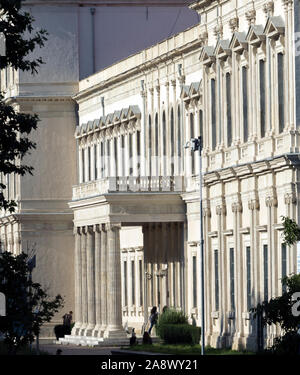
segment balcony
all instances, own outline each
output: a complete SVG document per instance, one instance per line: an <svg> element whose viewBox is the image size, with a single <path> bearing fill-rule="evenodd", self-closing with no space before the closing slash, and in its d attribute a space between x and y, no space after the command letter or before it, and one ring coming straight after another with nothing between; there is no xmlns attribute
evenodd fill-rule
<svg viewBox="0 0 300 375"><path fill-rule="evenodd" d="M72 199L75 200L91 197L104 194L115 193L124 193L155 192L176 192L180 193L185 191L185 178L182 176L139 176L137 177L129 176L123 177L109 177L89 182L82 183L73 187L73 195Z"/></svg>

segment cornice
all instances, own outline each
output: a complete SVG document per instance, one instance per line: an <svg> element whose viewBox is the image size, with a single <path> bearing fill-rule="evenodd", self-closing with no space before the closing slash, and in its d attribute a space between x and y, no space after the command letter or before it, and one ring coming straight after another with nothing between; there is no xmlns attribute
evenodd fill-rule
<svg viewBox="0 0 300 375"><path fill-rule="evenodd" d="M224 181L228 181L232 179L237 178L243 179L254 175L259 175L288 168L299 167L300 165L300 154L284 154L282 155L257 161L247 163L235 166L232 166L209 172L204 173L204 181L205 185L209 185L217 182Z"/></svg>
<svg viewBox="0 0 300 375"><path fill-rule="evenodd" d="M182 55L190 51L202 46L202 41L196 38L195 40L184 45L179 48L174 49L159 56L155 58L138 65L131 69L120 74L107 79L81 91L77 94L71 97L79 103L83 101L93 97L99 94L99 91L102 91L107 88L141 73L145 74L145 72L150 71L154 68L157 68L157 66Z"/></svg>

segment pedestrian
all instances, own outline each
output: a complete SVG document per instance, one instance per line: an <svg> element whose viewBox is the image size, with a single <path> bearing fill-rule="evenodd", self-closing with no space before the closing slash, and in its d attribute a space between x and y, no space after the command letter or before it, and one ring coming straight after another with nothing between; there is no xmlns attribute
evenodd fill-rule
<svg viewBox="0 0 300 375"><path fill-rule="evenodd" d="M65 314L63 317L63 325L65 330L65 334L71 334L72 315L73 313L71 310L70 312Z"/></svg>
<svg viewBox="0 0 300 375"><path fill-rule="evenodd" d="M130 339L130 346L137 345L138 343L136 337L135 329L133 327L132 330L132 335Z"/></svg>
<svg viewBox="0 0 300 375"><path fill-rule="evenodd" d="M154 325L157 323L158 317L157 307L155 305L151 310L149 319L150 323L150 327L148 331L149 335L151 334L151 331Z"/></svg>

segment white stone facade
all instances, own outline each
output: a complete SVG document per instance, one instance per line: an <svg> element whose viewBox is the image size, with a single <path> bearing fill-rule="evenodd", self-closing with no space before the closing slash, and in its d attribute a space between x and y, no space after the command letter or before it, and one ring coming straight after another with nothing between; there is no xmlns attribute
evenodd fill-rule
<svg viewBox="0 0 300 375"><path fill-rule="evenodd" d="M192 138L202 135L203 145L202 162L204 182L203 201L205 272L206 342L212 346L256 349L258 339L256 321L248 311L258 303L281 293L281 277L296 272L296 247L286 248L282 243L281 215L289 216L299 222L298 195L299 157L299 107L297 101L299 86L297 40L299 9L295 1L204 1L193 2L190 7L199 13L200 23L80 81L72 97L78 106L79 123L67 141L71 144L66 157L73 160L70 169L63 161L61 173L67 173L60 186L73 186L72 197L69 190L69 216L73 210L75 243L66 250L75 266L75 274L69 266L70 279L75 285L75 326L73 334L108 338L124 336L124 327L141 328L154 304L161 310L166 305L184 310L200 326L200 270L199 247L200 234L199 175L199 157L183 146ZM275 326L263 333L266 346L279 333ZM2 236L9 246L8 234L2 230ZM76 147L72 143L75 134Z"/></svg>

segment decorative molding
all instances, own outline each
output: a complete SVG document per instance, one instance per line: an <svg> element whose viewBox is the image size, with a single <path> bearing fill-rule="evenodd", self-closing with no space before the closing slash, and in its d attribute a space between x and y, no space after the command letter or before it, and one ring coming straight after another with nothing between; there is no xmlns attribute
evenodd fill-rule
<svg viewBox="0 0 300 375"><path fill-rule="evenodd" d="M274 1L270 0L272 1L267 1L263 6L263 10L267 17L269 16L273 16L274 8Z"/></svg>
<svg viewBox="0 0 300 375"><path fill-rule="evenodd" d="M248 22L249 27L251 24L255 24L256 18L256 13L255 9L254 9L247 11L245 14L245 16Z"/></svg>
<svg viewBox="0 0 300 375"><path fill-rule="evenodd" d="M229 20L229 27L232 33L233 33L238 30L239 24L239 19L238 17L234 17Z"/></svg>

